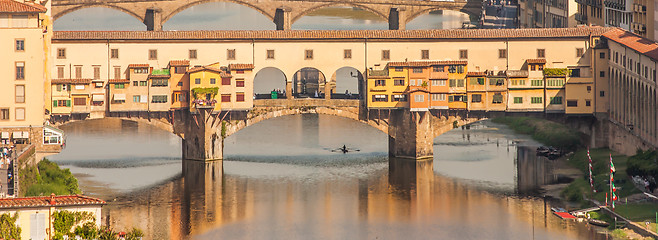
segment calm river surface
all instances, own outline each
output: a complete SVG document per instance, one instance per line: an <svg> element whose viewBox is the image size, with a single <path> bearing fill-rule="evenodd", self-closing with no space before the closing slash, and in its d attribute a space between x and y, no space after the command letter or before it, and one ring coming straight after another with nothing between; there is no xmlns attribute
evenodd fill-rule
<svg viewBox="0 0 658 240"><path fill-rule="evenodd" d="M387 159L387 135L371 127L344 118L321 115L294 115L267 120L240 131L225 140L225 161L210 163L180 160L180 138L151 126L113 119L93 120L68 124L62 127L67 132L67 149L49 158L74 172L85 194L102 198L109 202L104 211L104 221L119 229L135 226L145 231L148 239L419 239L591 239L600 237L585 225L572 222L563 222L550 213L551 202L518 190L520 174L516 166L516 141L521 145L536 144L524 136L515 135L504 127L487 121L475 124L469 129L454 129L435 139L434 160L421 162ZM344 145L361 150L354 153L334 153L329 150Z"/></svg>

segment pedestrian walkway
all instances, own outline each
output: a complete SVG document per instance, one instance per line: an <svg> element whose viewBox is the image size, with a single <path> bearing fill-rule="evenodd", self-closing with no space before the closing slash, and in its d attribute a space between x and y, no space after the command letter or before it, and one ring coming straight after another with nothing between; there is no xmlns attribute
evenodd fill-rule
<svg viewBox="0 0 658 240"><path fill-rule="evenodd" d="M492 5L486 5L484 19L482 24L482 28L494 29L509 28L517 28L517 12L518 6L514 5L490 4Z"/></svg>

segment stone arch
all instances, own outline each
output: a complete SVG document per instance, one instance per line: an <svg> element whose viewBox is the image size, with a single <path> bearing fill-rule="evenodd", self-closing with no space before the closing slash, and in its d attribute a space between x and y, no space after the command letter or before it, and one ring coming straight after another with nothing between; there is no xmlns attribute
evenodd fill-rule
<svg viewBox="0 0 658 240"><path fill-rule="evenodd" d="M57 13L57 14L53 16L53 21L54 21L63 16L72 12L86 8L101 7L117 10L128 14L134 17L141 22L145 22L143 16L128 9L113 5L109 4L98 3L96 4L87 4L74 7L65 10Z"/></svg>
<svg viewBox="0 0 658 240"><path fill-rule="evenodd" d="M140 124L144 124L152 126L171 133L178 136L182 138L183 137L175 132L173 124L161 118L151 118L151 119L135 116L137 117L105 117L99 119L118 119L118 120L134 122ZM60 122L53 124L57 127L73 123L94 120L98 119L90 119L88 118L83 120L71 120L64 122Z"/></svg>
<svg viewBox="0 0 658 240"><path fill-rule="evenodd" d="M331 78L327 83L329 85L328 89L327 94L331 93L331 98L344 99L363 99L365 94L366 87L363 73L355 67L347 66L339 68L334 71ZM339 71L350 71L350 77L355 79L348 79L338 78ZM350 97L345 94L345 90L349 92Z"/></svg>
<svg viewBox="0 0 658 240"><path fill-rule="evenodd" d="M257 6L245 1L237 0L197 0L199 1L194 1L181 6L177 8L162 18L162 24L166 23L171 18L180 12L197 5L212 2L226 2L233 3L251 8L262 14L269 19L273 21L274 19L273 11L271 13Z"/></svg>
<svg viewBox="0 0 658 240"><path fill-rule="evenodd" d="M296 97L315 97L315 93L317 90L318 96L317 98L323 98L323 96L327 91L327 81L326 76L320 69L313 67L303 67L298 70L293 74L292 79L292 87L293 93L290 95ZM317 72L317 76L314 76ZM317 83L317 86L314 85Z"/></svg>
<svg viewBox="0 0 658 240"><path fill-rule="evenodd" d="M282 91L286 90L288 79L284 71L276 67L266 67L258 70L254 76L253 90L254 96L258 99L270 99L270 93L272 89L278 89ZM263 81L267 81L267 77L271 77L269 76L263 76L263 74L274 74L278 75L279 74L283 76L283 80L280 84L274 83L271 80L267 85L263 86ZM283 97L277 95L278 99ZM270 76L272 77L277 77L279 76Z"/></svg>
<svg viewBox="0 0 658 240"><path fill-rule="evenodd" d="M433 8L427 8L419 10L415 12L411 12L406 18L405 20L405 24L410 22L416 18L420 16L428 13L433 11L442 10L456 11L471 15L478 14L476 13L469 12L467 8L462 8L456 9L444 7L435 7Z"/></svg>
<svg viewBox="0 0 658 240"><path fill-rule="evenodd" d="M329 4L324 4L309 8L299 13L291 19L291 24L295 23L296 21L310 13L323 8L342 6L354 7L371 12L380 17L385 21L388 21L388 12L382 12L376 9L362 5L358 4L350 3L327 3Z"/></svg>

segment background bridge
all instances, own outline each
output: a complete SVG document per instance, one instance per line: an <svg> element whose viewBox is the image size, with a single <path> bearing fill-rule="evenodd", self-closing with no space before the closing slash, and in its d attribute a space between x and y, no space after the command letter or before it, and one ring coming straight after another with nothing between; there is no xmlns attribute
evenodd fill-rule
<svg viewBox="0 0 658 240"><path fill-rule="evenodd" d="M314 11L322 8L340 6L354 7L369 11L388 21L390 30L404 30L407 23L420 15L437 10L449 10L458 11L477 16L482 12L482 0L430 1L402 0L296 0L53 0L52 5L52 15L55 20L66 14L80 9L92 7L105 7L115 9L129 14L145 24L148 30L162 31L162 25L178 13L193 6L209 2L224 1L243 5L254 9L273 21L276 25L277 30L290 30L293 23L302 17Z"/></svg>

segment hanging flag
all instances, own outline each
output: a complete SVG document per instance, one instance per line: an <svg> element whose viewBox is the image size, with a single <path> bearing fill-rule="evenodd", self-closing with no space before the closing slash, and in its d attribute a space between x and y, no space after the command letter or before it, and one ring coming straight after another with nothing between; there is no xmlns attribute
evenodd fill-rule
<svg viewBox="0 0 658 240"><path fill-rule="evenodd" d="M589 165L589 176L590 186L593 192L596 193L596 190L593 185L592 167L592 160L590 155L589 148L587 150L587 154L589 162L588 167Z"/></svg>
<svg viewBox="0 0 658 240"><path fill-rule="evenodd" d="M613 211L615 208L615 201L617 200L616 189L614 185L614 174L616 171L612 160L611 153L610 155L610 184L611 200L611 204Z"/></svg>
<svg viewBox="0 0 658 240"><path fill-rule="evenodd" d="M612 158L610 153L610 169L611 173L617 172L616 171L616 170L613 163Z"/></svg>

